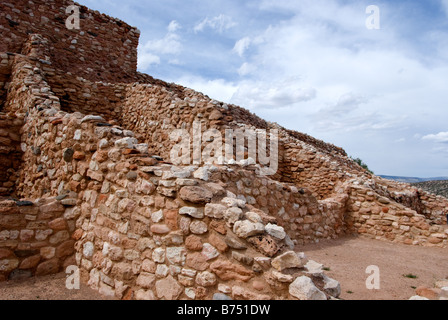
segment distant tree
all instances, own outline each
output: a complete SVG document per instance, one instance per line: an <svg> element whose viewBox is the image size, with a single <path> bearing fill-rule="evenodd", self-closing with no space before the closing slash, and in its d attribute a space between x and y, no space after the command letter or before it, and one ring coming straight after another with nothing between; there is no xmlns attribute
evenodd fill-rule
<svg viewBox="0 0 448 320"><path fill-rule="evenodd" d="M374 174L374 172L370 170L368 166L364 161L359 158L355 158L351 157L351 159L364 169L369 172L369 173Z"/></svg>

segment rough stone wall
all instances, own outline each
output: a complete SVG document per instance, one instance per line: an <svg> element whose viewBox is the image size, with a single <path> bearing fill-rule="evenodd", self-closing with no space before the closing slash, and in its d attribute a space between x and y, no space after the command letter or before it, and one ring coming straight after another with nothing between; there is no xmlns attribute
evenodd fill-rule
<svg viewBox="0 0 448 320"><path fill-rule="evenodd" d="M9 55L6 53L1 53L0 58L0 112L2 111L6 98L7 89L9 84L9 79L11 72L11 66L12 62Z"/></svg>
<svg viewBox="0 0 448 320"><path fill-rule="evenodd" d="M20 134L20 130L23 124L23 120L0 112L0 196L8 196L13 194L15 189L17 179L19 175L19 170L21 166L22 154L20 144L21 139Z"/></svg>
<svg viewBox="0 0 448 320"><path fill-rule="evenodd" d="M0 1L0 35L2 39L0 43L0 52L21 53L30 31L34 33L39 33L50 41L49 58L57 69L94 81L119 81L126 82L134 79L137 62L137 50L139 35L139 31L123 22L77 4L72 1L64 0L15 0L13 1ZM81 14L80 29L68 30L65 25L66 19L71 15L66 13L66 8L72 4L79 5Z"/></svg>
<svg viewBox="0 0 448 320"><path fill-rule="evenodd" d="M126 29L127 25L107 33L104 24L119 23L99 14L85 11L83 20L99 20L90 25L106 33L107 50L85 61L86 70L67 69L76 55L69 54L63 59L54 55L67 47L58 37L65 31L43 31L44 36L38 34L20 35L23 24L38 32L52 24L41 17L45 9L61 11L62 1L37 3L41 25L34 26L21 16L30 13L27 3L15 2L20 9L2 2L10 16L0 13L2 32L9 32L6 41L8 48L20 43L14 54L2 54L1 71L3 82L3 112L0 116L0 167L10 175L0 176L1 189L6 194L26 201L6 200L0 201L0 280L52 273L69 264L80 266L83 280L103 294L123 299L209 299L216 295L228 295L235 299L283 299L298 298L295 283L303 280L305 260L302 255L291 252L295 246L354 232L378 239L425 246L446 246L448 234L443 228L448 200L370 175L349 160L343 150L308 136L266 122L240 107L220 103L192 90L157 80L129 69L132 63L110 69L101 83L89 69L98 61L108 60L103 66L112 67L108 55L113 47L107 38ZM275 176L265 177L257 175L257 165L175 166L169 163L170 151L175 143L168 138L173 129L191 130L193 121L201 121L203 130L214 128L223 133L227 128L276 129L280 132L279 172ZM88 42L87 51L98 49L96 42ZM136 50L136 44L131 42L123 50ZM139 82L129 84L131 72ZM59 14L52 23L61 23ZM321 298L336 294L326 292Z"/></svg>
<svg viewBox="0 0 448 320"><path fill-rule="evenodd" d="M0 281L27 278L33 275L39 276L58 273L63 267L74 264L74 247L75 241L70 239L75 227L73 208L67 208L54 198L36 200L35 202L6 200L0 201Z"/></svg>
<svg viewBox="0 0 448 320"><path fill-rule="evenodd" d="M83 78L71 75L67 76L65 72L51 68L44 69L47 80L55 95L59 97L62 110L70 113L79 112L86 114L90 114L103 116L106 120L115 120L120 119L122 112L122 106L125 94L126 84L114 84L102 82L92 82Z"/></svg>

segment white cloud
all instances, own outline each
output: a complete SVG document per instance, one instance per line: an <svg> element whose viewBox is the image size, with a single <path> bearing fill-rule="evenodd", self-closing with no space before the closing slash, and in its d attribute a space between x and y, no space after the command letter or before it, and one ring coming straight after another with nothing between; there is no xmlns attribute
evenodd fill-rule
<svg viewBox="0 0 448 320"><path fill-rule="evenodd" d="M220 33L223 33L224 31L234 27L237 26L237 23L233 21L232 17L230 17L226 15L221 14L217 16L212 18L206 18L196 25L194 28L195 33L204 31L205 28L208 27Z"/></svg>
<svg viewBox="0 0 448 320"><path fill-rule="evenodd" d="M448 132L440 132L436 134L430 134L422 137L423 140L427 140L436 142L441 143L448 143Z"/></svg>
<svg viewBox="0 0 448 320"><path fill-rule="evenodd" d="M138 69L140 70L144 70L150 67L151 65L156 64L160 64L160 57L157 56L149 52L139 52L138 63Z"/></svg>
<svg viewBox="0 0 448 320"><path fill-rule="evenodd" d="M143 44L140 44L138 50L139 54L138 59L138 67L140 70L144 70L148 68L152 65L161 63L161 57L171 56L175 56L182 52L183 47L180 36L175 32L180 29L181 29L181 25L176 21L174 20L170 22L167 28L168 31L164 37L160 39L150 40ZM179 65L182 64L176 59L172 59L168 61L170 63L174 62Z"/></svg>
<svg viewBox="0 0 448 320"><path fill-rule="evenodd" d="M254 67L250 64L246 62L241 65L241 66L238 70L238 74L241 76L245 76L253 72L254 71Z"/></svg>
<svg viewBox="0 0 448 320"><path fill-rule="evenodd" d="M175 20L171 21L168 27L168 31L169 33L173 33L180 29L181 29L181 25Z"/></svg>
<svg viewBox="0 0 448 320"><path fill-rule="evenodd" d="M293 79L289 79L276 83L268 83L260 81L254 81L250 80L239 83L238 88L231 100L233 103L241 105L251 109L264 108L280 108L289 107L298 103L309 101L315 99L316 95L316 90L313 88L303 87Z"/></svg>
<svg viewBox="0 0 448 320"><path fill-rule="evenodd" d="M229 102L234 94L238 88L234 83L226 81L222 79L209 80L197 75L186 75L177 80L176 78L176 82L184 86L205 94L209 96L213 99L216 99L220 101Z"/></svg>
<svg viewBox="0 0 448 320"><path fill-rule="evenodd" d="M443 9L444 9L447 16L448 18L448 0L441 0L441 2Z"/></svg>
<svg viewBox="0 0 448 320"><path fill-rule="evenodd" d="M251 39L249 37L245 37L237 41L233 49L233 51L239 55L241 57L244 55L245 51L249 48L251 43Z"/></svg>

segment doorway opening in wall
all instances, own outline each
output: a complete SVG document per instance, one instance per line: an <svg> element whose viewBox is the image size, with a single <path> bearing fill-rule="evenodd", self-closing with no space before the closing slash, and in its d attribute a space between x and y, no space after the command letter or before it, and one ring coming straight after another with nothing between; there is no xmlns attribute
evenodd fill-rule
<svg viewBox="0 0 448 320"><path fill-rule="evenodd" d="M0 112L3 112L5 103L6 103L7 97L7 89L9 81L10 75L3 72L0 72Z"/></svg>

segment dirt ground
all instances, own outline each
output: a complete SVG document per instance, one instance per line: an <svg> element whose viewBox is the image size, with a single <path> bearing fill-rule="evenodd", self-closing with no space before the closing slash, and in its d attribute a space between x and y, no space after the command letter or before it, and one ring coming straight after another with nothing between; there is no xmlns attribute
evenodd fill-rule
<svg viewBox="0 0 448 320"><path fill-rule="evenodd" d="M81 284L79 290L68 290L66 287L66 273L59 273L59 274L17 281L0 282L0 300L104 300L108 299L102 296L96 291L92 290L88 286Z"/></svg>
<svg viewBox="0 0 448 320"><path fill-rule="evenodd" d="M384 242L358 237L348 237L335 240L322 242L315 244L298 247L297 251L305 252L308 258L324 265L330 271L325 271L327 275L339 281L342 289L342 294L340 298L347 300L407 300L416 293L412 287L427 286L432 287L435 281L448 278L448 249L432 248L409 246ZM60 274L25 280L0 283L0 300L103 300L106 299L85 285L81 285L80 290L69 290L65 288L66 274ZM365 269L371 265L379 266L380 273L380 290L368 290L365 283L368 276ZM407 278L403 275L414 274L416 279Z"/></svg>
<svg viewBox="0 0 448 320"><path fill-rule="evenodd" d="M421 247L411 246L368 239L360 237L347 237L336 240L322 242L315 244L299 247L298 251L305 252L308 258L324 265L330 271L324 271L328 276L340 282L342 293L340 298L347 300L407 300L416 294L414 288L421 286L433 287L436 281L448 278L448 248ZM366 281L370 274L366 274L367 267L373 265L378 266L380 273L380 290L367 290ZM409 278L404 275L414 275L418 278Z"/></svg>

